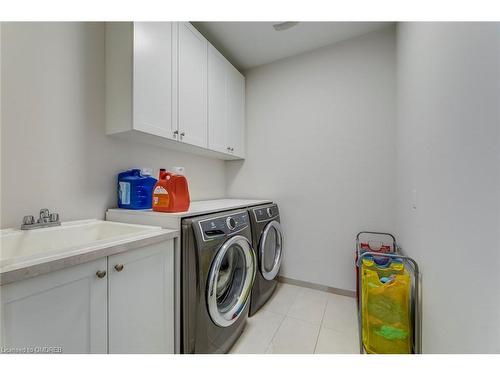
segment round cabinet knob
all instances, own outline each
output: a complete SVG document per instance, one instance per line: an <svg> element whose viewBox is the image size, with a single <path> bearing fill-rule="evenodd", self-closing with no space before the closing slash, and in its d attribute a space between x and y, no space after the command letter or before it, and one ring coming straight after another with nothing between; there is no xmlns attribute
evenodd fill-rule
<svg viewBox="0 0 500 375"><path fill-rule="evenodd" d="M118 264L114 266L114 267L117 272L121 272L123 270L124 266L123 264Z"/></svg>
<svg viewBox="0 0 500 375"><path fill-rule="evenodd" d="M226 220L227 227L231 230L234 230L236 226L236 222L234 218L230 217L229 216Z"/></svg>
<svg viewBox="0 0 500 375"><path fill-rule="evenodd" d="M96 274L97 277L100 278L104 278L106 275L106 271L97 271Z"/></svg>
<svg viewBox="0 0 500 375"><path fill-rule="evenodd" d="M185 136L185 132L184 131L180 133L180 136L183 137Z"/></svg>

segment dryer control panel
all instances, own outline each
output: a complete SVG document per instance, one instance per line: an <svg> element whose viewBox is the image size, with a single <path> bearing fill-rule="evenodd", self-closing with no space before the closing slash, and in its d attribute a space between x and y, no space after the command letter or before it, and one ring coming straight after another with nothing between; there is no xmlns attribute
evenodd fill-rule
<svg viewBox="0 0 500 375"><path fill-rule="evenodd" d="M253 212L258 223L259 222L269 220L269 219L277 217L279 215L278 206L276 205L272 205L270 206L253 209Z"/></svg>
<svg viewBox="0 0 500 375"><path fill-rule="evenodd" d="M229 235L233 233L238 232L245 228L249 226L249 220L247 212L243 212L230 215L221 216L201 221L199 223L203 235L203 239L206 241L217 238L223 236Z"/></svg>

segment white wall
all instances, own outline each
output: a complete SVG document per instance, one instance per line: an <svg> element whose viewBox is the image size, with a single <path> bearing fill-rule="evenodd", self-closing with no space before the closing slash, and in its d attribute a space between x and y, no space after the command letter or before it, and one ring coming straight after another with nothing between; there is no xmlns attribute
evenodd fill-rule
<svg viewBox="0 0 500 375"><path fill-rule="evenodd" d="M156 169L176 165L184 165L190 184L191 199L219 198L225 195L225 169L224 162L146 145L129 143L106 136L104 128L104 25L100 23L4 23L2 27L1 96L2 101L1 188L1 227L18 226L24 214L36 214L40 208L45 207L60 213L63 220L87 218L103 218L106 208L116 206L115 178L119 171L136 166L149 166Z"/></svg>
<svg viewBox="0 0 500 375"><path fill-rule="evenodd" d="M286 248L281 272L283 276L354 291L355 285L353 265L355 234L361 230L373 230L392 231L394 227L395 197L394 181L395 167L395 33L393 27L246 71L247 157L244 162L227 162L228 195L236 197L256 197L269 198L278 202L285 234Z"/></svg>
<svg viewBox="0 0 500 375"><path fill-rule="evenodd" d="M399 113L397 142L398 146L398 208L397 212L398 234L404 250L419 261L423 272L424 327L423 348L425 353L465 353L500 352L500 244L499 240L500 186L500 114L500 24L420 23L405 23L398 26L398 85ZM411 209L411 192L417 189L417 210Z"/></svg>

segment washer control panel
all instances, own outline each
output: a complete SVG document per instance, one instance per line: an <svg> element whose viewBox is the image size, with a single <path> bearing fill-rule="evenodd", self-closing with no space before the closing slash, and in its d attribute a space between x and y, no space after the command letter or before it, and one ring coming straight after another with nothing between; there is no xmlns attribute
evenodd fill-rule
<svg viewBox="0 0 500 375"><path fill-rule="evenodd" d="M262 208L257 208L253 209L253 214L254 212L255 217L258 222L268 220L276 217L279 215L278 206L276 205L266 207Z"/></svg>
<svg viewBox="0 0 500 375"><path fill-rule="evenodd" d="M232 217L227 217L226 222L227 227L231 230L233 230L235 229L237 225L236 220Z"/></svg>
<svg viewBox="0 0 500 375"><path fill-rule="evenodd" d="M249 225L249 220L247 212L242 212L224 216L217 217L210 219L204 220L199 222L203 235L205 241L216 238L222 236L228 235L232 233L237 232L245 228Z"/></svg>

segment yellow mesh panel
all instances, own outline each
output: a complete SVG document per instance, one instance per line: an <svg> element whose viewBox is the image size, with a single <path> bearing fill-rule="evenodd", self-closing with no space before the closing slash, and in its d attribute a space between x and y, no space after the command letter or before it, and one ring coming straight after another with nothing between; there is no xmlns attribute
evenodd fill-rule
<svg viewBox="0 0 500 375"><path fill-rule="evenodd" d="M362 274L363 342L367 352L381 354L410 354L412 349L411 345L412 341L410 310L411 281L409 273L400 264L398 269L393 267L388 269L379 268L373 262L367 261L362 264L361 270ZM380 277L393 275L394 279L384 284L380 281Z"/></svg>

